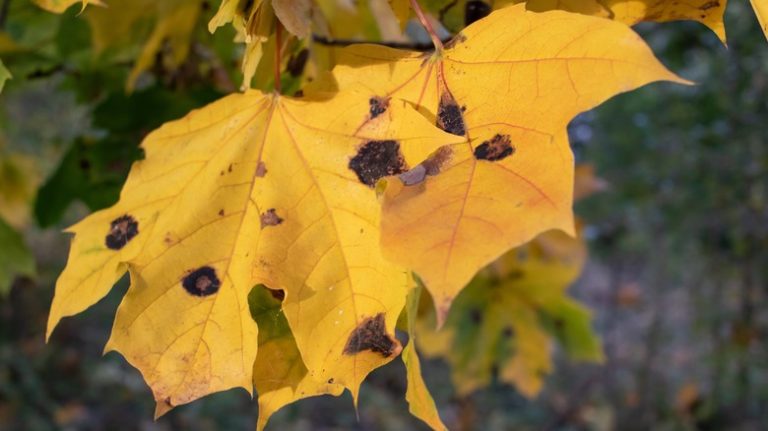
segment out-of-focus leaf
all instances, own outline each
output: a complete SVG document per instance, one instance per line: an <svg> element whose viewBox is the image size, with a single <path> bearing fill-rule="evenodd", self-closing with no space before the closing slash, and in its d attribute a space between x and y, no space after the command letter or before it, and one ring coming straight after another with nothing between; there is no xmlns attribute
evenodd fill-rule
<svg viewBox="0 0 768 431"><path fill-rule="evenodd" d="M761 28L768 39L768 0L750 0L756 15L759 21Z"/></svg>
<svg viewBox="0 0 768 431"><path fill-rule="evenodd" d="M15 275L23 275L32 276L35 272L34 258L24 242L23 237L0 217L0 298L8 293Z"/></svg>
<svg viewBox="0 0 768 431"><path fill-rule="evenodd" d="M18 153L4 153L0 147L0 218L5 219L7 223L17 228L25 226L29 222L30 210L40 178L38 166L34 158Z"/></svg>
<svg viewBox="0 0 768 431"><path fill-rule="evenodd" d="M50 12L57 13L62 13L74 4L81 3L81 10L84 10L88 4L103 6L104 4L99 0L32 0L33 3Z"/></svg>
<svg viewBox="0 0 768 431"><path fill-rule="evenodd" d="M0 59L0 92L2 92L4 86L6 81L12 78L12 76L10 72L5 66L2 61L2 59Z"/></svg>
<svg viewBox="0 0 768 431"><path fill-rule="evenodd" d="M602 362L603 354L599 339L590 329L590 314L587 309L566 296L566 288L579 276L586 257L586 248L582 240L572 238L561 232L553 231L540 236L531 243L508 253L478 275L458 297L451 310L445 328L436 334L433 328L434 317L430 309L420 320L418 344L426 355L446 358L452 367L452 378L459 393L468 393L490 383L495 374L502 381L514 384L525 396L533 397L541 390L545 376L552 370L551 347L553 339L557 339L572 359Z"/></svg>

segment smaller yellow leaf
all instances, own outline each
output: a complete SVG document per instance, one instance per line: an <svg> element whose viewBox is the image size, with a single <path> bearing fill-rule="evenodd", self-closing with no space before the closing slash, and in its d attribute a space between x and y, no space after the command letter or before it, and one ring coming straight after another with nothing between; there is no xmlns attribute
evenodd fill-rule
<svg viewBox="0 0 768 431"><path fill-rule="evenodd" d="M409 341L402 353L402 359L406 367L407 377L407 384L406 399L409 404L409 411L415 416L422 420L435 430L443 430L447 429L440 418L434 401L423 379L418 354L416 350L416 321L422 287L418 285L411 290L408 295L406 307L408 326Z"/></svg>
<svg viewBox="0 0 768 431"><path fill-rule="evenodd" d="M323 382L311 378L301 356L287 321L281 309L281 302L284 298L284 292L280 290L271 290L260 284L251 291L248 298L251 313L259 328L258 352L253 369L254 385L258 393L259 414L257 424L257 431L264 428L272 414L284 406L304 398L327 394L339 396L345 388L331 380Z"/></svg>
<svg viewBox="0 0 768 431"><path fill-rule="evenodd" d="M82 3L81 11L85 9L88 4L91 4L101 6L105 5L99 0L32 0L35 4L44 9L50 12L57 13L62 13L74 4L78 3Z"/></svg>

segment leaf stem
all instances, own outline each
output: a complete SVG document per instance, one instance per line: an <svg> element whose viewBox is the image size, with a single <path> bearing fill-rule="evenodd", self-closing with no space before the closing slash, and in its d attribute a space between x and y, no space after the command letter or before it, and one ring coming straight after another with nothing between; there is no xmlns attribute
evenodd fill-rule
<svg viewBox="0 0 768 431"><path fill-rule="evenodd" d="M282 44L281 37L282 25L279 21L276 23L275 54L274 77L274 89L277 94L281 94L281 54Z"/></svg>
<svg viewBox="0 0 768 431"><path fill-rule="evenodd" d="M436 33L431 23L423 11L418 2L418 0L410 0L410 4L412 9L432 40L434 46L437 51L443 51L443 44L442 42Z"/></svg>

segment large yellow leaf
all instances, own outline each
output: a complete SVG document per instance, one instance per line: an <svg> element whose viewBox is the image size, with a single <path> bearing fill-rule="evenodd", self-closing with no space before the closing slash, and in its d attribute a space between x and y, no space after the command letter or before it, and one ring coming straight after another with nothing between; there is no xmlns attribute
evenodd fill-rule
<svg viewBox="0 0 768 431"><path fill-rule="evenodd" d="M256 283L285 291L284 311L311 378L326 382L331 380L351 390L356 400L360 383L371 370L393 359L401 348L391 335L405 300L408 278L405 270L383 259L379 252L379 206L371 186L381 176L404 171L404 155L423 158L429 149L455 138L433 127L405 103L393 103L387 114L366 122L369 104L355 89L325 101L303 101L255 92L232 95L151 132L142 145L147 157L132 168L118 204L93 214L70 229L75 235L67 267L59 278L49 320L48 335L62 317L78 313L102 298L128 267L133 283L120 305L106 350L117 350L144 375L158 402L158 413L215 391L239 386L251 391L253 363L257 353L257 326L248 313L247 294Z"/></svg>
<svg viewBox="0 0 768 431"><path fill-rule="evenodd" d="M278 290L270 290L263 286L256 286L248 296L251 313L259 328L258 353L253 367L254 385L258 393L259 414L257 424L257 431L264 428L272 414L284 406L301 399L324 394L340 395L344 388L332 381L319 381L311 378L301 356L287 321L281 310L281 303L285 292Z"/></svg>
<svg viewBox="0 0 768 431"><path fill-rule="evenodd" d="M660 79L682 81L658 62L644 42L624 24L587 16L557 11L542 13L527 12L522 4L495 12L461 32L445 51L429 55L374 46L357 46L340 52L341 65L334 70L340 88L365 80L371 100L407 100L443 129L463 138L464 142L440 149L421 165L397 179L388 179L384 195L381 243L386 257L401 265L412 269L420 276L435 300L439 322L443 320L454 297L478 270L509 249L526 242L545 230L556 229L572 232L573 157L564 131L571 118L616 94ZM413 165L421 161L405 159Z"/></svg>
<svg viewBox="0 0 768 431"><path fill-rule="evenodd" d="M527 0L528 10L539 11L544 11L557 9L613 19L631 25L644 21L653 21L662 22L682 20L692 20L700 22L710 28L722 41L726 40L723 16L728 0L694 0L686 1L632 0Z"/></svg>
<svg viewBox="0 0 768 431"><path fill-rule="evenodd" d="M761 27L761 28L768 39L768 1L764 0L751 0L752 5Z"/></svg>

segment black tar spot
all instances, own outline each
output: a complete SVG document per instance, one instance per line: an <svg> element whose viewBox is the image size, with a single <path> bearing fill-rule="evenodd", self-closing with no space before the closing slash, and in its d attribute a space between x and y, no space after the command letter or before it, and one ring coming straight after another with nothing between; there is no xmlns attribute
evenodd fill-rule
<svg viewBox="0 0 768 431"><path fill-rule="evenodd" d="M391 356L396 351L396 343L386 332L384 313L380 313L374 317L367 318L356 328L352 332L343 351L344 354L351 355L367 350L378 353L385 357Z"/></svg>
<svg viewBox="0 0 768 431"><path fill-rule="evenodd" d="M447 132L455 135L462 136L466 135L466 130L462 113L462 109L448 92L445 92L441 97L438 109L437 119L436 123L438 127Z"/></svg>
<svg viewBox="0 0 768 431"><path fill-rule="evenodd" d="M119 250L125 246L129 241L139 233L138 227L138 223L131 215L124 215L114 220L110 223L110 229L105 239L105 243L107 247L113 250Z"/></svg>
<svg viewBox="0 0 768 431"><path fill-rule="evenodd" d="M205 266L191 272L184 277L182 281L182 285L186 291L192 295L202 297L214 294L219 290L221 283L218 277L217 277L215 269L209 266Z"/></svg>
<svg viewBox="0 0 768 431"><path fill-rule="evenodd" d="M485 141L474 150L474 155L476 159L481 160L496 161L501 160L511 155L515 152L515 148L511 144L510 136L506 135L496 134L494 137L487 141Z"/></svg>
<svg viewBox="0 0 768 431"><path fill-rule="evenodd" d="M399 142L392 140L385 141L370 141L366 143L359 149L357 154L350 161L347 167L356 173L359 180L370 187L374 187L377 181L381 178L392 175L397 175L408 170L400 150Z"/></svg>

